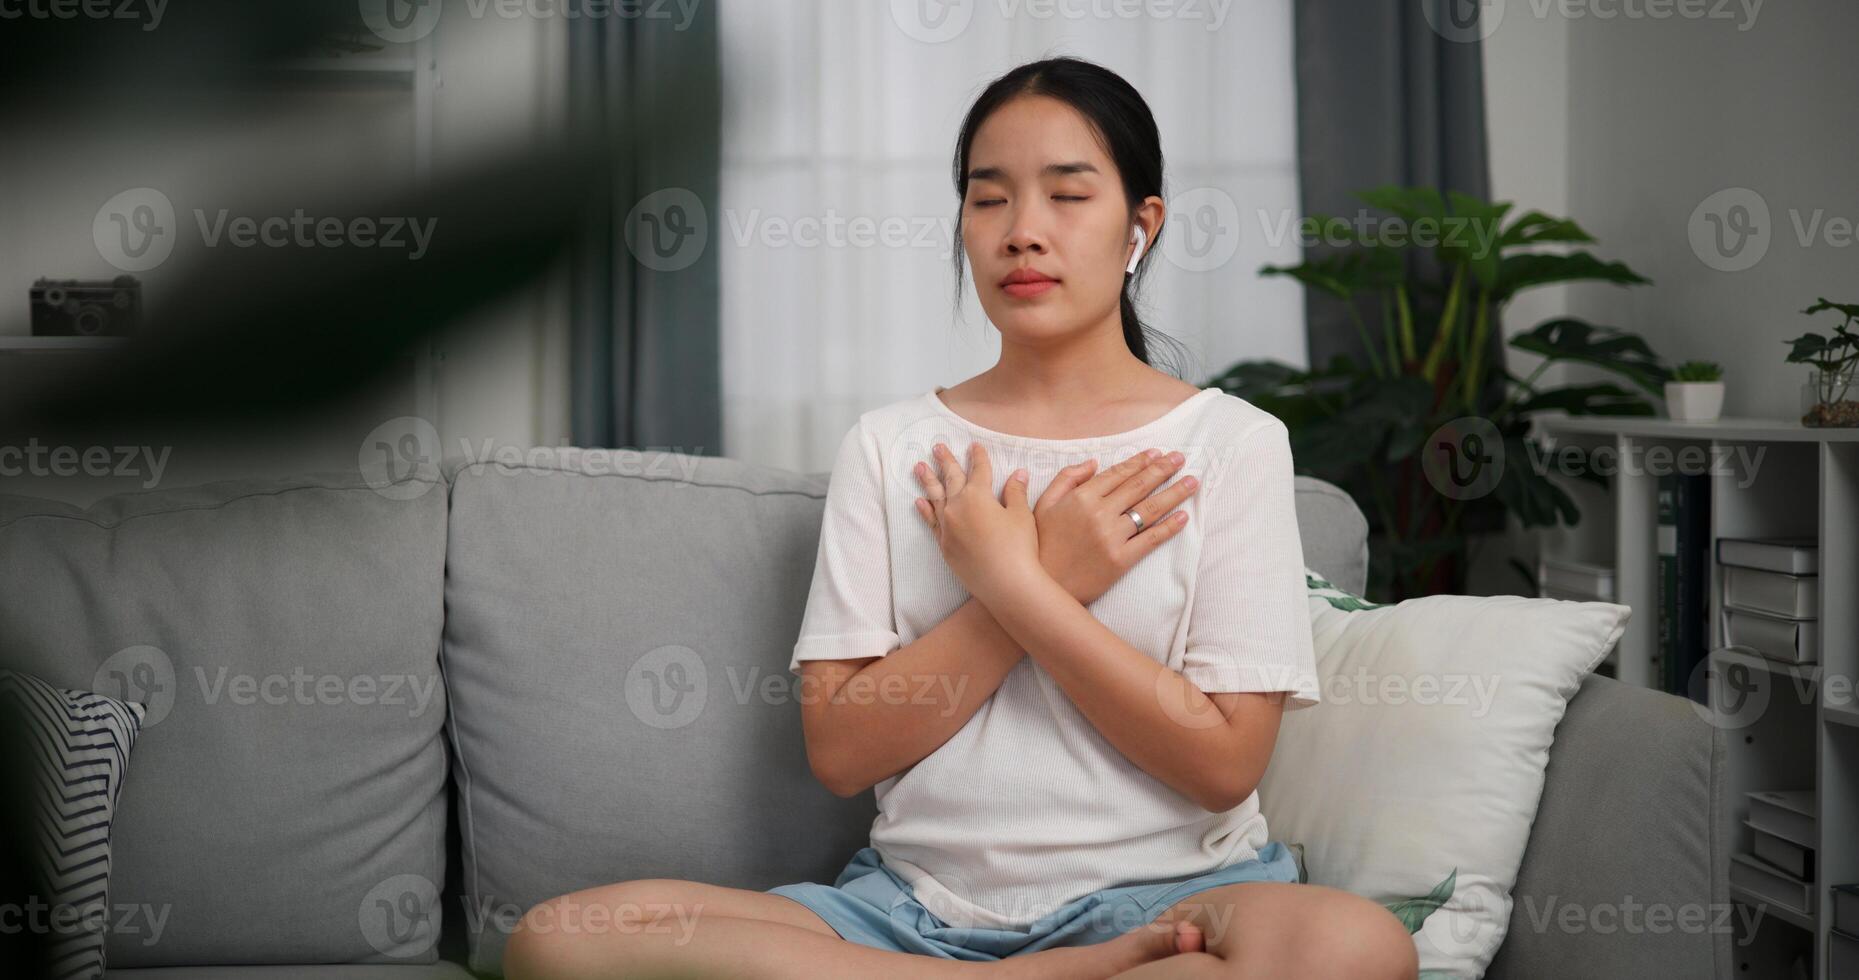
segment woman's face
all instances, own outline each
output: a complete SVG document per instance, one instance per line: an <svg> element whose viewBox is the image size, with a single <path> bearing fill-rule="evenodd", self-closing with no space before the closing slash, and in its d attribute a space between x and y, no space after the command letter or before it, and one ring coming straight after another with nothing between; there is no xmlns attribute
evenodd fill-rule
<svg viewBox="0 0 1859 980"><path fill-rule="evenodd" d="M962 239L982 307L1002 334L1023 341L1050 339L1089 329L1118 318L1119 298L1132 249L1130 220L1119 174L1084 117L1065 103L1046 96L1020 96L1003 105L981 124L970 148L968 188L962 207ZM1150 197L1137 218L1151 232L1161 223L1161 199ZM1031 271L1053 280L1020 285L1004 281L1010 274Z"/></svg>

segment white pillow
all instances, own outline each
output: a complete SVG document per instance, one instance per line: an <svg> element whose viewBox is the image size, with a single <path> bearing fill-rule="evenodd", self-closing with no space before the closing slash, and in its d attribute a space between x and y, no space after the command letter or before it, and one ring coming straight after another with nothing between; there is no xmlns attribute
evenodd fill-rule
<svg viewBox="0 0 1859 980"><path fill-rule="evenodd" d="M1272 837L1305 846L1308 880L1384 902L1425 895L1456 869L1456 889L1415 935L1421 971L1456 977L1480 978L1506 935L1516 877L1538 806L1553 734L1571 698L1622 633L1631 609L1618 604L1515 597L1428 596L1392 605L1372 605L1307 572L1321 704L1284 716L1273 756L1257 793Z"/></svg>

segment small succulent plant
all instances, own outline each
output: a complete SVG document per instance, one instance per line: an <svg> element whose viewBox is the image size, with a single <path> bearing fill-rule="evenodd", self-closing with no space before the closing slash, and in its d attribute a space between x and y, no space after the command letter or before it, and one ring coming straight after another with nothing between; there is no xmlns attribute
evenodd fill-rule
<svg viewBox="0 0 1859 980"><path fill-rule="evenodd" d="M1708 382L1722 380L1722 367L1714 362L1692 360L1678 364L1672 370L1671 380L1675 382Z"/></svg>

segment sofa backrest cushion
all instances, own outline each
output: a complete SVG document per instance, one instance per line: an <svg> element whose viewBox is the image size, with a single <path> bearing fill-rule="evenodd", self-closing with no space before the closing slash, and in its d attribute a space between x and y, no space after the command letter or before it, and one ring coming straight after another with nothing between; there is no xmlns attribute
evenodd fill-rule
<svg viewBox="0 0 1859 980"><path fill-rule="evenodd" d="M176 965L435 961L445 842L445 705L437 659L442 613L446 494L441 483L409 500L383 496L356 476L329 475L278 481L233 482L107 498L88 507L0 496L0 663L65 687L146 703L148 710L122 788L113 833L108 960L112 968Z"/></svg>
<svg viewBox="0 0 1859 980"><path fill-rule="evenodd" d="M460 794L465 919L473 969L496 973L509 932L526 908L555 896L626 879L679 878L757 890L798 881L829 881L869 838L874 797L836 798L812 777L806 759L798 700L809 693L785 668L798 632L816 553L828 472L801 474L723 458L618 449L608 454L538 453L521 465L451 463L453 490L447 561L444 658ZM1362 519L1352 501L1325 483L1299 480L1299 522L1311 531L1306 563L1358 586L1366 569Z"/></svg>
<svg viewBox="0 0 1859 980"><path fill-rule="evenodd" d="M810 776L797 700L807 692L785 668L799 629L819 534L826 479L720 458L671 453L617 451L605 460L567 452L539 465L474 464L455 471L447 562L444 662L450 696L459 796L465 922L473 969L497 973L508 934L526 908L557 895L622 880L663 877L754 889L830 876L866 841L874 811L872 796L838 799Z"/></svg>
<svg viewBox="0 0 1859 980"><path fill-rule="evenodd" d="M1357 595L1365 594L1368 567L1367 521L1353 499L1335 485L1316 478L1300 476L1295 478L1296 509L1305 564L1337 587Z"/></svg>

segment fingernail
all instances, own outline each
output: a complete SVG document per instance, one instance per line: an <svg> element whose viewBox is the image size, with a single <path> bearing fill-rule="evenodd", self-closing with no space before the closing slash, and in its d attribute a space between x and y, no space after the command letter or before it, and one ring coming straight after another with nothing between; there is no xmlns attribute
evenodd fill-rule
<svg viewBox="0 0 1859 980"><path fill-rule="evenodd" d="M1190 476L1184 478L1182 482L1187 489L1192 490L1198 486L1198 480L1194 477Z"/></svg>
<svg viewBox="0 0 1859 980"><path fill-rule="evenodd" d="M1161 454L1159 449L1150 448L1152 449L1145 450L1145 457L1151 461Z"/></svg>
<svg viewBox="0 0 1859 980"><path fill-rule="evenodd" d="M1176 465L1179 465L1185 462L1185 456L1181 453L1177 451L1170 454L1169 457L1170 462Z"/></svg>

